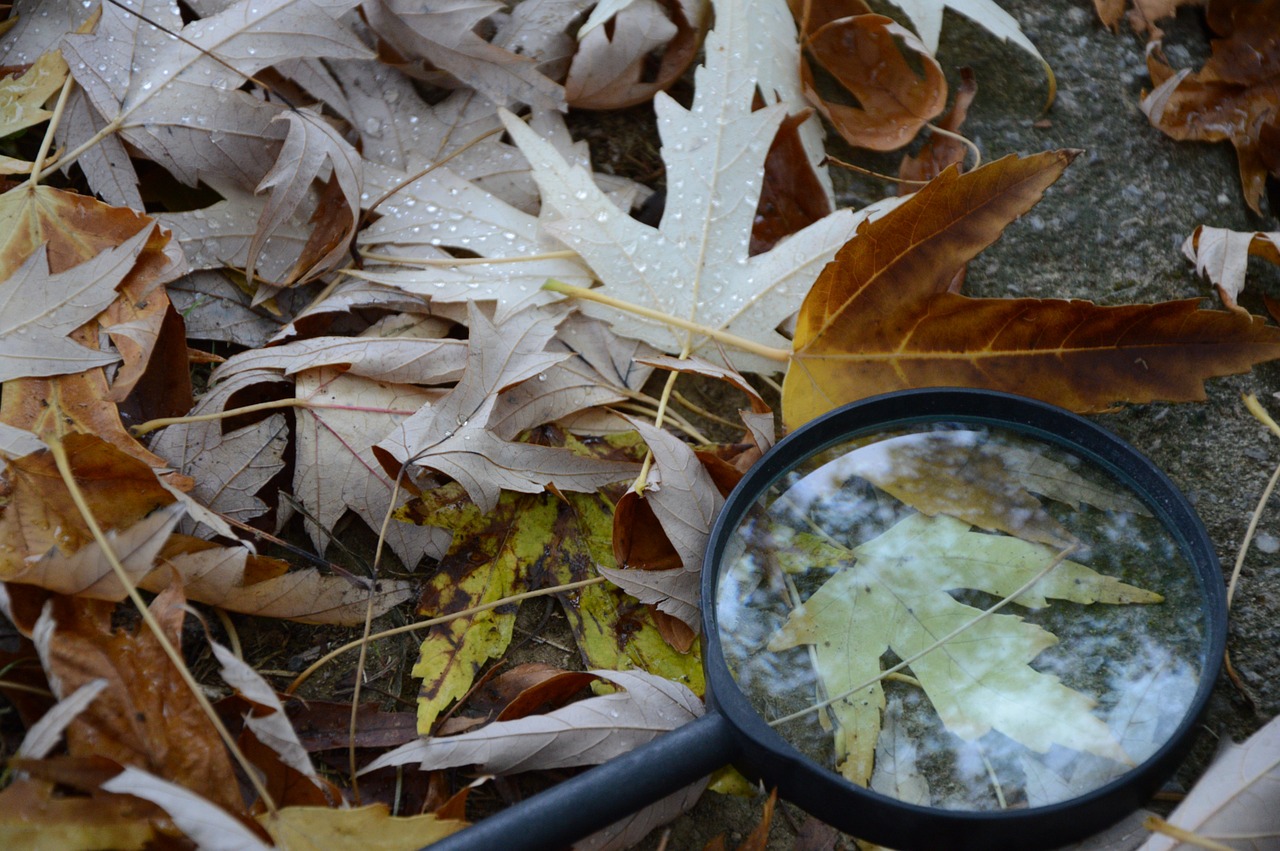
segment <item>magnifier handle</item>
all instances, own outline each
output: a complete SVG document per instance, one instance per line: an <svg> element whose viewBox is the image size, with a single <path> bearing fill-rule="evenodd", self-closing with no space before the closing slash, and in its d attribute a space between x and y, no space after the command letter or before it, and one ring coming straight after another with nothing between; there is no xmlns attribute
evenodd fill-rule
<svg viewBox="0 0 1280 851"><path fill-rule="evenodd" d="M723 715L713 711L641 747L591 769L428 846L433 851L554 851L605 827L699 779L731 761L737 754L735 733Z"/></svg>

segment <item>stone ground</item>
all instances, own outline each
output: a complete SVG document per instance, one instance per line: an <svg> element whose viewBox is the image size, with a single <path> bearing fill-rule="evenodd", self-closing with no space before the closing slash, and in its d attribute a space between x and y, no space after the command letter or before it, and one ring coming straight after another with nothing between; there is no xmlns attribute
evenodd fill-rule
<svg viewBox="0 0 1280 851"><path fill-rule="evenodd" d="M1010 153L1028 154L1060 146L1085 150L1044 200L971 265L966 290L971 295L1081 298L1111 304L1213 296L1178 249L1199 223L1242 230L1276 230L1276 219L1254 217L1244 205L1231 146L1175 142L1151 127L1137 106L1142 90L1150 87L1144 57L1145 39L1126 28L1113 35L1096 20L1090 0L1001 0L1057 73L1058 97L1043 117L1044 77L1037 63L948 11L939 56L948 72L963 64L974 68L979 91L965 128L988 161ZM1241 393L1253 393L1280 415L1280 365L1264 365L1249 375L1210 381L1206 403L1139 405L1097 419L1130 441L1162 467L1197 506L1228 574L1260 494L1280 458L1280 447L1242 407ZM1262 516L1258 537L1248 553L1231 614L1229 648L1248 694L1247 698L1225 680L1218 684L1195 751L1173 783L1185 789L1202 769L1220 739L1241 740L1280 712L1280 504L1273 502ZM697 849L722 832L730 848L757 823L761 802L708 794L693 812L673 825L667 838L652 835L643 848ZM1166 51L1174 67L1196 66L1207 53L1207 35L1199 12L1184 10L1166 32ZM1243 305L1262 314L1261 292L1280 297L1278 270L1253 264ZM858 207L886 193L884 184L837 175L841 203ZM776 818L770 848L790 849L804 813L790 808ZM832 152L884 171L896 171L897 156L869 158L833 147Z"/></svg>

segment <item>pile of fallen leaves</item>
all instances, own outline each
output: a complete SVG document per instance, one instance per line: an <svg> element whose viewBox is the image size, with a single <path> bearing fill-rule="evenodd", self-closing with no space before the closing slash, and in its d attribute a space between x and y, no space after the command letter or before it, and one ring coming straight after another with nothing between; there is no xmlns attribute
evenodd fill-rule
<svg viewBox="0 0 1280 851"><path fill-rule="evenodd" d="M466 825L469 795L500 806L518 787L471 779L603 762L701 714L699 571L711 526L726 494L775 439L774 381L787 429L848 401L902 388L952 384L1029 393L1084 413L1132 402L1203 399L1203 381L1280 357L1280 329L1234 305L1250 253L1280 262L1280 235L1198 229L1185 250L1222 290L1230 311L1202 310L1196 301L1102 307L1084 301L970 298L958 292L965 265L1040 199L1076 155L1072 150L1004 158L965 172L957 132L974 89L965 78L947 115L948 83L934 55L945 5L1039 58L1013 19L988 0L901 2L914 31L860 3L760 0L554 0L420 4L404 0L17 0L0 30L0 604L7 619L0 690L10 704L0 834L18 847L379 847L416 848ZM1233 141L1249 206L1260 210L1267 175L1280 175L1279 4L1212 1L1213 57L1198 71L1171 69L1153 46L1147 115L1174 138ZM664 191L599 169L566 126L565 113L652 105L660 136ZM902 169L916 191L857 210L835 208L821 120L856 147L892 151L941 126ZM423 633L414 674L417 722L362 700L364 661L387 614ZM348 627L351 643L285 671L255 672L240 652L238 630L254 630L258 617ZM522 599L551 595L568 622L577 670L506 664ZM282 700L339 652L362 660L349 702ZM590 847L626 847L697 800L703 783L617 827ZM724 384L729 410L702 411L678 389L692 378ZM344 537L378 541L343 568ZM1132 14L1153 22L1177 4L1140 3ZM692 96L682 103L665 90L692 76ZM1112 25L1124 9L1098 2Z"/></svg>

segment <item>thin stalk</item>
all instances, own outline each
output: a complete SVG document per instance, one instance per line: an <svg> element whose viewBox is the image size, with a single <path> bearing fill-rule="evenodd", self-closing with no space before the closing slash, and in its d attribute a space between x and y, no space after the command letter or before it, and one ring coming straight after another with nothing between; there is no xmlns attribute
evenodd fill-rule
<svg viewBox="0 0 1280 851"><path fill-rule="evenodd" d="M578 257L578 253L571 250L552 251L531 255L511 257L488 258L484 257L466 258L442 257L408 257L377 252L361 250L360 255L363 259L390 264L433 267L438 266L447 267L477 265L491 265L529 262L548 259L569 259ZM367 278L367 276L348 271L349 276Z"/></svg>
<svg viewBox="0 0 1280 851"><path fill-rule="evenodd" d="M543 285L543 289L583 300L591 301L712 339L736 349L754 354L782 363L788 362L792 354L790 350L767 346L722 330L709 327L655 310L616 299L598 291L571 285L552 279Z"/></svg>
<svg viewBox="0 0 1280 851"><path fill-rule="evenodd" d="M266 808L273 816L278 814L277 806L263 783L258 770L245 756L187 667L182 656L168 639L117 556L92 512L75 478L64 445L59 437L48 438L48 445L60 475L78 511L116 576L160 646L244 773Z"/></svg>
<svg viewBox="0 0 1280 851"><path fill-rule="evenodd" d="M298 674L285 690L289 696L318 670L339 656L368 642L425 629L522 601L528 599L575 590L606 582L604 577L598 576L584 580L525 592L496 600L454 613L382 631L343 645L323 656L302 672Z"/></svg>
<svg viewBox="0 0 1280 851"><path fill-rule="evenodd" d="M1006 606L1037 583L1078 548L1080 544L1072 544L1056 554L1048 564L1021 586L992 606L984 610L975 617L937 640L932 644L872 678L827 700L790 714L767 722L771 726L777 726L820 710L885 679L888 675L897 673L909 666L914 662L944 645Z"/></svg>
<svg viewBox="0 0 1280 851"><path fill-rule="evenodd" d="M70 93L74 84L74 80L68 71L68 77L64 82L37 155L33 162L28 184L32 189L36 186L55 136L56 129L60 123Z"/></svg>
<svg viewBox="0 0 1280 851"><path fill-rule="evenodd" d="M1187 844L1210 851L1236 851L1235 847L1223 844L1171 824L1153 813L1145 818L1142 826L1149 831L1166 835Z"/></svg>
<svg viewBox="0 0 1280 851"><path fill-rule="evenodd" d="M974 155L974 161L972 166L970 166L970 170L976 169L981 166L982 160L982 155L977 145L971 140L961 134L938 126L933 124L928 124L929 129L936 134L955 140L965 146Z"/></svg>
<svg viewBox="0 0 1280 851"><path fill-rule="evenodd" d="M410 415L415 411L390 409L373 406L356 406L344 404L319 403L297 398L286 398L205 414L153 419L130 428L131 434L137 437L171 425L214 421L262 411L286 408L299 408L321 410L329 409L356 412L384 413Z"/></svg>

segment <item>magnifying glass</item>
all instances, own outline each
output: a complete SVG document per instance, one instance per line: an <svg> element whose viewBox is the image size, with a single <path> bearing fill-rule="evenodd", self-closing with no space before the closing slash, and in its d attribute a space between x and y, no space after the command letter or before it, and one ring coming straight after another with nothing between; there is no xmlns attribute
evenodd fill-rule
<svg viewBox="0 0 1280 851"><path fill-rule="evenodd" d="M1036 400L987 391L933 388L878 396L830 412L784 438L744 476L717 518L702 570L703 642L708 712L700 719L430 846L434 849L556 849L598 830L730 762L821 820L860 838L903 850L1055 848L1095 833L1140 807L1182 760L1217 676L1225 644L1226 604L1219 563L1200 519L1169 479L1126 442L1087 420Z"/></svg>

